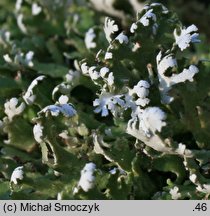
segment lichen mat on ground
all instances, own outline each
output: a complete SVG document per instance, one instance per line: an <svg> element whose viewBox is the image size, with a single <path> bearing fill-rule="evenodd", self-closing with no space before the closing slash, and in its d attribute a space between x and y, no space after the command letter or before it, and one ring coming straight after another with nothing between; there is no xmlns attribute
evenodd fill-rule
<svg viewBox="0 0 210 216"><path fill-rule="evenodd" d="M159 3L147 4L139 8L136 19L129 0L125 0L124 17L116 15L112 17L96 9L90 1L67 1L25 0L9 1L3 0L0 4L1 17L0 44L0 199L118 199L168 199L209 199L210 189L210 84L210 66L207 54L203 54L202 59L197 55L203 44L196 25L184 26L175 13Z"/></svg>

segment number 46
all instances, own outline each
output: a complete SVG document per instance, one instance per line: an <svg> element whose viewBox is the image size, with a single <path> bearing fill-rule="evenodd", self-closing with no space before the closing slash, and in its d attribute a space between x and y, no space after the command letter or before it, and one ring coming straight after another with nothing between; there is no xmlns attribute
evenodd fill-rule
<svg viewBox="0 0 210 216"><path fill-rule="evenodd" d="M207 211L207 204L205 203L198 203L195 208L196 210L201 211Z"/></svg>

